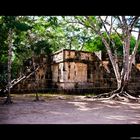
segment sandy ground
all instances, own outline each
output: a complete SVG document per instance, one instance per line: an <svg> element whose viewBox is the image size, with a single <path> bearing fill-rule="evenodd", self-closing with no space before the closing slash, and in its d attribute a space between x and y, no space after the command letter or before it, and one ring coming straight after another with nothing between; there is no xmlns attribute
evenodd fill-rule
<svg viewBox="0 0 140 140"><path fill-rule="evenodd" d="M134 103L128 103L113 101L93 101L93 99L87 99L83 97L85 96L76 96L70 95L72 96L56 95L42 96L40 97L41 101L38 102L32 101L36 98L32 95L12 95L12 99L14 103L10 105L2 105L2 103L4 98L0 98L0 124L140 124L140 104Z"/></svg>

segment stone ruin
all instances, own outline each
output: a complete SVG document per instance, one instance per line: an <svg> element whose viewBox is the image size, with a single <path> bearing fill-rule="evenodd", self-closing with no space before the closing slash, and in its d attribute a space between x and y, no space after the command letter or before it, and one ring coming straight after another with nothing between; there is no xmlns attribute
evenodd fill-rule
<svg viewBox="0 0 140 140"><path fill-rule="evenodd" d="M18 84L14 90L21 92L31 92L35 91L47 93L45 92L59 92L57 91L63 92L67 92L72 94L77 93L81 93L100 92L109 91L116 88L116 82L114 73L108 60L102 59L102 54L100 53L93 53L82 51L64 49L47 56L43 55L34 58L35 62L36 65L40 65L40 67L29 79L25 80ZM140 63L135 62L137 63L133 67L132 80L131 80L129 88L139 90L140 88L139 84L140 78Z"/></svg>

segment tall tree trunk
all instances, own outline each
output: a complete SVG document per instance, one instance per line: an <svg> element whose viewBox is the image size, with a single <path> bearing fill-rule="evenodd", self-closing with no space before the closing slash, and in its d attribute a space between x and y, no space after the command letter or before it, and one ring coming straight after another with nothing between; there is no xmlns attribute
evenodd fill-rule
<svg viewBox="0 0 140 140"><path fill-rule="evenodd" d="M35 75L35 84L34 85L36 86L37 84L37 87L34 87L34 89L37 88L38 88L38 81L37 80L36 73L34 73ZM36 93L35 101L39 101L39 98L37 89L34 91L36 91L35 95ZM33 66L34 71L35 69L35 65L34 54L32 58Z"/></svg>
<svg viewBox="0 0 140 140"><path fill-rule="evenodd" d="M7 97L4 103L7 104L11 104L12 102L10 92L11 94L11 89L10 91L11 85L11 71L12 57L12 44L13 30L11 29L9 29L8 38L8 90Z"/></svg>
<svg viewBox="0 0 140 140"><path fill-rule="evenodd" d="M107 18L106 16L105 20L100 17L98 18L100 19L99 23L101 22L107 34L108 39L105 38L102 33L100 29L96 28L96 22L91 20L89 16L86 16L87 21L91 24L87 25L85 26L87 26L97 33L101 38L104 45L105 45L109 58L112 65L117 83L117 89L113 91L108 93L104 93L96 96L95 98L97 97L102 98L113 99L126 100L124 101L133 100L138 101L138 98L137 98L132 95L130 95L130 93L128 90L128 86L131 76L130 78L132 67L133 61L135 57L139 44L140 34L140 29L139 27L138 37L134 48L132 54L130 54L130 41L132 33L132 30L136 27L133 25L137 25L137 21L139 20L139 17L133 17L132 21L130 18L123 16L118 16L117 18L119 22L119 29L120 27L122 31L122 35L121 37L117 31L118 28L114 28L113 23L111 18L111 23L106 20ZM111 40L111 31L112 29L116 32L121 41L123 45L123 61L122 68L119 67L117 57L118 55L116 50L112 51L111 46L112 44L115 50L116 48L115 41ZM108 31L107 26L108 25L110 25L110 31ZM132 22L128 22L129 19ZM109 38L109 43L108 41ZM84 20L83 22L85 22ZM114 54L112 53L114 52ZM81 24L81 21L80 22ZM110 43L111 41L111 44Z"/></svg>
<svg viewBox="0 0 140 140"><path fill-rule="evenodd" d="M127 91L127 89L129 81L125 78L124 80L124 78L119 81L117 81L117 88L116 92L119 93L120 91L121 94L126 91Z"/></svg>
<svg viewBox="0 0 140 140"><path fill-rule="evenodd" d="M131 55L129 57L129 72L130 74L129 73L128 78L129 80L130 76L132 69L132 65L136 55L137 49L138 51L140 37L140 28L139 31L138 36L136 42L136 43Z"/></svg>

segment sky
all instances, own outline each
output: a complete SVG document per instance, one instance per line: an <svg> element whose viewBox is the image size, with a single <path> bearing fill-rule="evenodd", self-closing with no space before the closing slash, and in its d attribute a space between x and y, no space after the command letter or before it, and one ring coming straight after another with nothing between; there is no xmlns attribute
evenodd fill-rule
<svg viewBox="0 0 140 140"><path fill-rule="evenodd" d="M138 32L133 32L132 32L132 36L134 36L137 40ZM108 16L107 20L110 24L111 22L111 16ZM102 19L105 19L106 17L107 16L102 16ZM110 28L110 26L107 26L108 31ZM121 33L121 30L116 30L120 33ZM117 24L117 21L113 22ZM138 29L136 30L138 31Z"/></svg>

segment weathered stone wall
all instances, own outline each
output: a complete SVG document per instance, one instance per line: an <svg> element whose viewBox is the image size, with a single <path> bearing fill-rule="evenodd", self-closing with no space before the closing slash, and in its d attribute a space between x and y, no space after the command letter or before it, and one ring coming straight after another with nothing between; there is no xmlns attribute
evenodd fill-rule
<svg viewBox="0 0 140 140"><path fill-rule="evenodd" d="M44 56L46 55L42 55L39 57L35 57L35 63L40 66L40 67L37 72L28 79L24 81L17 85L17 89L23 91L27 90L29 91L40 90L47 91L48 89L56 91L88 91L93 91L98 89L100 91L106 89L115 89L116 87L116 82L114 73L112 68L108 61L101 61L100 58L100 54L98 57L96 54L82 51L66 50L61 50L48 57ZM132 78L129 87L131 89L135 89L140 90L139 86L140 78L140 63L138 63L133 67L132 74Z"/></svg>
<svg viewBox="0 0 140 140"><path fill-rule="evenodd" d="M93 53L86 52L82 51L66 50L64 50L59 53L56 54L58 59L59 56L61 61L58 62L57 60L57 64L52 63L52 75L53 79L52 81L54 86L55 86L59 89L63 89L67 90L72 89L84 89L103 88L107 88L109 87L111 82L107 82L112 79L104 79L104 73L106 72L103 64L101 68L101 60ZM107 65L106 68L107 70ZM62 57L63 55L63 59Z"/></svg>
<svg viewBox="0 0 140 140"><path fill-rule="evenodd" d="M133 64L132 70L130 84L129 82L128 89L130 90L134 90L136 94L137 93L140 94L140 63L138 63L134 66Z"/></svg>
<svg viewBox="0 0 140 140"><path fill-rule="evenodd" d="M45 90L46 88L46 73L48 64L47 63L47 57L45 55L41 55L38 57L34 57L35 66L40 66L38 70L29 78L25 80L24 80L21 82L16 86L18 92L19 91L26 92L26 91L31 92L36 92L38 89L38 91L41 90ZM24 66L26 70L24 70L25 73L24 74L28 72L28 68L30 70L29 73L32 69L33 71L33 66L27 65L29 66ZM32 59L30 59L30 60L32 64Z"/></svg>
<svg viewBox="0 0 140 140"><path fill-rule="evenodd" d="M52 58L52 64L62 62L63 60L63 50L60 51L55 53L51 56Z"/></svg>

